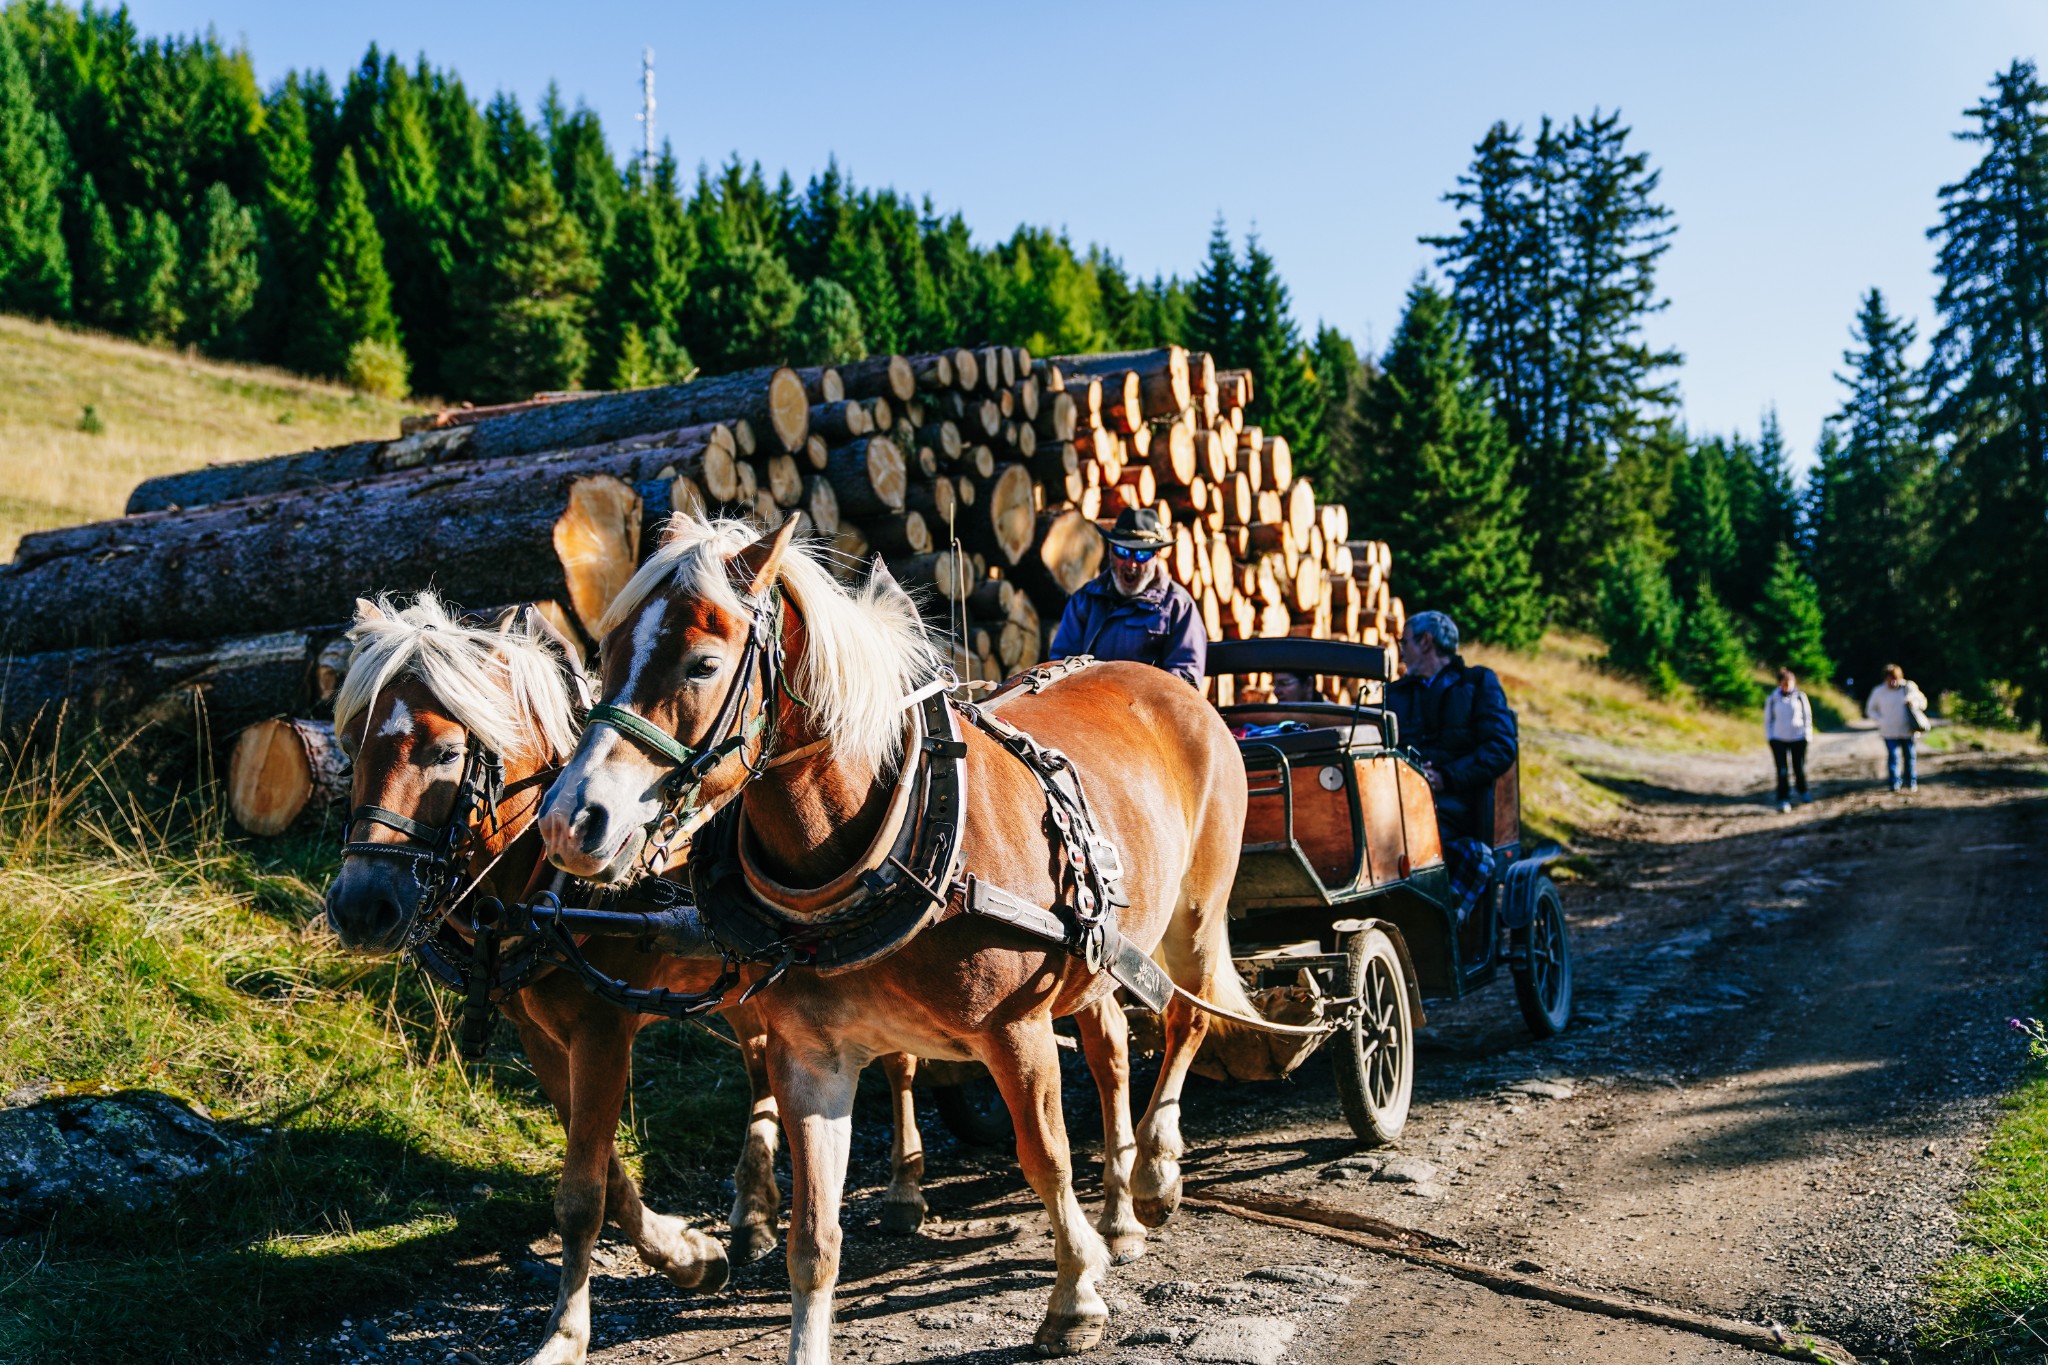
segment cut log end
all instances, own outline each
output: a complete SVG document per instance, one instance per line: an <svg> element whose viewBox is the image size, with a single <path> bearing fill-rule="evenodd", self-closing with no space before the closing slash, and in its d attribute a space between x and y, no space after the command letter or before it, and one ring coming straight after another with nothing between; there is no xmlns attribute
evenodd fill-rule
<svg viewBox="0 0 2048 1365"><path fill-rule="evenodd" d="M287 830L310 806L341 801L348 796L348 764L337 742L331 725L317 721L274 719L251 725L238 736L228 762L228 800L231 813L242 828L256 836L274 836Z"/></svg>
<svg viewBox="0 0 2048 1365"><path fill-rule="evenodd" d="M595 628L609 604L632 575L638 563L643 502L633 488L613 476L601 475L577 479L571 486L565 510L553 526L553 545L567 585L571 608L584 630L595 638Z"/></svg>

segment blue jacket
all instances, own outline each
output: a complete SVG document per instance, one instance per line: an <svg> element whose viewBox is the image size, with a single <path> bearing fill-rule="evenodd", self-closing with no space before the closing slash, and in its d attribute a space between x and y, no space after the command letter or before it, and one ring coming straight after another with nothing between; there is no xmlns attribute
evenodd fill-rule
<svg viewBox="0 0 2048 1365"><path fill-rule="evenodd" d="M1461 656L1454 655L1439 674L1428 682L1411 673L1385 687L1384 707L1397 716L1400 742L1437 768L1444 778L1445 794L1476 805L1495 781L1516 763L1518 747L1516 718L1492 669L1466 665Z"/></svg>
<svg viewBox="0 0 2048 1365"><path fill-rule="evenodd" d="M1162 577L1160 584L1132 598L1121 597L1115 590L1108 570L1070 597L1051 644L1050 655L1055 659L1087 654L1103 660L1135 661L1163 669L1200 688L1204 682L1207 639L1195 602L1182 586Z"/></svg>

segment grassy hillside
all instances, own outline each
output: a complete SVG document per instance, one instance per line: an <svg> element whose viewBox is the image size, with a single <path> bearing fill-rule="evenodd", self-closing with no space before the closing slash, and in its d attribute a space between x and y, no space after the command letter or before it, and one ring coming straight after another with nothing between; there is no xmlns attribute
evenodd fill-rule
<svg viewBox="0 0 2048 1365"><path fill-rule="evenodd" d="M401 406L276 370L215 362L184 353L0 315L0 558L10 558L21 533L119 515L134 484L150 476L228 460L397 434Z"/></svg>

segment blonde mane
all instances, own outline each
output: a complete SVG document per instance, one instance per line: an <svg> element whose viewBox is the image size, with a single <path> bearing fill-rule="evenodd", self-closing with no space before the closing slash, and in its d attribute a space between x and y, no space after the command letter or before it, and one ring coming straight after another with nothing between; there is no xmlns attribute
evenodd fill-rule
<svg viewBox="0 0 2048 1365"><path fill-rule="evenodd" d="M468 627L459 622L431 589L402 609L390 597L379 595L373 611L360 610L348 637L354 642L349 667L334 703L336 729L346 729L394 679L407 675L419 678L456 720L480 742L500 755L530 755L542 745L549 751L541 757L567 757L577 745L579 727L560 656L549 642L532 637L521 624L504 631Z"/></svg>
<svg viewBox="0 0 2048 1365"><path fill-rule="evenodd" d="M809 707L811 728L831 738L839 755L864 762L879 774L892 770L900 758L904 733L903 698L937 672L942 656L913 603L891 580L870 579L855 589L842 585L825 562L827 549L795 541L783 561L781 583L804 623L808 643L790 685ZM596 631L605 636L633 615L655 592L674 584L736 614L747 610L727 575L727 561L759 538L759 529L739 519L702 520L678 514L665 524L661 541L608 608Z"/></svg>

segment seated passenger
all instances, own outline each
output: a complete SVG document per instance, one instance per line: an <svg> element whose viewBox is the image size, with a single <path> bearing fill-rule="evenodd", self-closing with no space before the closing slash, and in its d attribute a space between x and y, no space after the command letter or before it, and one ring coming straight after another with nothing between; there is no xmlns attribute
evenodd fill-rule
<svg viewBox="0 0 2048 1365"><path fill-rule="evenodd" d="M1456 625L1442 612L1426 611L1409 618L1399 646L1407 672L1385 688L1384 709L1397 717L1401 744L1416 753L1434 796L1444 844L1460 838L1483 838L1492 832L1478 828L1493 784L1516 764L1518 749L1516 719L1492 670L1467 664L1457 653L1459 635Z"/></svg>
<svg viewBox="0 0 2048 1365"><path fill-rule="evenodd" d="M1312 676L1304 673L1283 671L1273 673L1270 700L1275 705L1323 701L1322 697L1317 693Z"/></svg>

